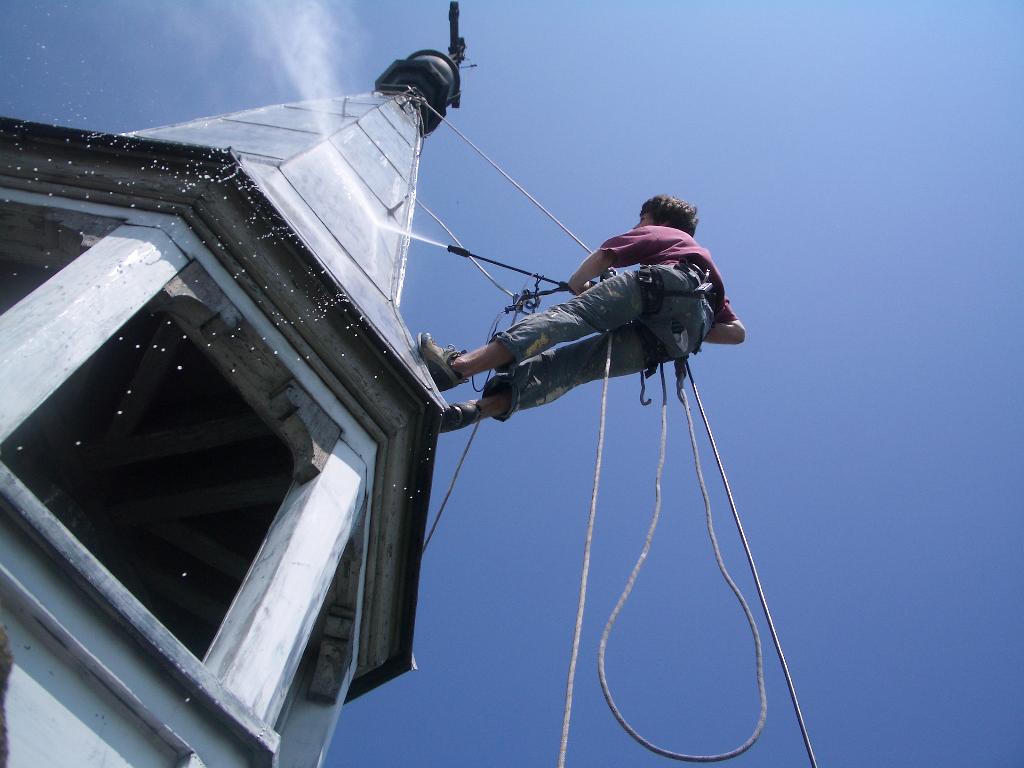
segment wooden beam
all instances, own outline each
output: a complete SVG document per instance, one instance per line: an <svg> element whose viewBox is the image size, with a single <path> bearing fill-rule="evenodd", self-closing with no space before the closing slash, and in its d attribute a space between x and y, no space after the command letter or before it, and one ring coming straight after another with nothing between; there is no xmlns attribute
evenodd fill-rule
<svg viewBox="0 0 1024 768"><path fill-rule="evenodd" d="M122 438L133 433L142 419L159 390L161 384L174 359L174 354L182 339L183 333L171 320L165 320L160 323L149 342L140 362L119 404L111 421L106 435L108 439Z"/></svg>
<svg viewBox="0 0 1024 768"><path fill-rule="evenodd" d="M206 656L205 663L237 697L268 723L276 721L313 630L345 548L363 510L365 466L344 442L338 442L320 474L306 484L294 487L278 513L251 568Z"/></svg>
<svg viewBox="0 0 1024 768"><path fill-rule="evenodd" d="M168 521L147 526L146 530L156 536L218 571L240 582L244 579L250 565L249 561L224 546L211 537L180 523Z"/></svg>
<svg viewBox="0 0 1024 768"><path fill-rule="evenodd" d="M133 680L141 665L173 682L196 698L196 706L182 709L180 697L151 696L148 704L156 706L165 719L185 709L208 721L211 728L221 727L225 734L251 747L254 767L271 768L280 749L280 735L246 709L200 661L89 553L1 461L0 464L0 542L0 600L9 597L2 579L7 569L21 584L32 583L34 595L67 622L73 636L89 639L91 652L99 654L100 667L110 670L112 680ZM41 572L66 573L63 579L38 579ZM95 639L108 636L119 640L114 644L96 643ZM26 547L25 533L38 545ZM57 571L52 571L55 561L64 565ZM227 754L218 747L213 750L214 755ZM59 643L62 635L52 633Z"/></svg>
<svg viewBox="0 0 1024 768"><path fill-rule="evenodd" d="M313 675L308 692L310 699L332 705L337 702L351 665L355 641L355 614L332 605L327 614Z"/></svg>
<svg viewBox="0 0 1024 768"><path fill-rule="evenodd" d="M256 506L279 504L291 482L291 476L279 475L254 478L172 494L123 502L112 507L109 514L114 521L124 525L144 525L171 520L204 515Z"/></svg>
<svg viewBox="0 0 1024 768"><path fill-rule="evenodd" d="M212 627L218 626L224 614L224 607L219 603L206 596L204 591L188 584L185 577L174 577L139 563L142 576L153 592Z"/></svg>
<svg viewBox="0 0 1024 768"><path fill-rule="evenodd" d="M35 417L39 423L46 446L57 472L59 483L50 494L60 493L67 514L73 516L65 522L79 540L140 600L145 601L150 597L146 586L139 577L134 559L120 540L102 501L104 493L95 481L95 477L82 464L76 451L72 449L68 435L67 421L59 402L37 410Z"/></svg>
<svg viewBox="0 0 1024 768"><path fill-rule="evenodd" d="M4 439L76 370L126 321L131 317L187 263L187 258L161 230L125 225L101 241L0 317L0 440Z"/></svg>
<svg viewBox="0 0 1024 768"><path fill-rule="evenodd" d="M244 317L205 270L197 262L169 282L151 307L172 317L205 355L290 449L293 459L293 475L297 482L306 482L320 472L341 432L340 427L298 383L265 339Z"/></svg>
<svg viewBox="0 0 1024 768"><path fill-rule="evenodd" d="M254 413L247 413L242 415L208 420L201 423L178 426L168 429L121 439L108 440L80 448L83 464L91 470L102 470L165 457L181 455L235 443L270 434L270 429L262 419Z"/></svg>

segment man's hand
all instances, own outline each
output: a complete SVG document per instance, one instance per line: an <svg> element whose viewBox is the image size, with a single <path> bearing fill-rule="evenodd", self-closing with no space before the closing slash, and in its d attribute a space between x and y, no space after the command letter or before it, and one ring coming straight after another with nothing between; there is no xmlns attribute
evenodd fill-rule
<svg viewBox="0 0 1024 768"><path fill-rule="evenodd" d="M598 276L613 265L614 257L610 251L599 250L592 253L582 262L568 282L571 291L577 295L587 290L589 281Z"/></svg>
<svg viewBox="0 0 1024 768"><path fill-rule="evenodd" d="M718 323L713 326L705 338L705 342L720 344L741 344L745 339L745 328L739 319L725 323Z"/></svg>
<svg viewBox="0 0 1024 768"><path fill-rule="evenodd" d="M592 281L588 280L582 282L576 281L575 276L570 279L568 284L570 290L574 295L578 295L592 287L594 283Z"/></svg>

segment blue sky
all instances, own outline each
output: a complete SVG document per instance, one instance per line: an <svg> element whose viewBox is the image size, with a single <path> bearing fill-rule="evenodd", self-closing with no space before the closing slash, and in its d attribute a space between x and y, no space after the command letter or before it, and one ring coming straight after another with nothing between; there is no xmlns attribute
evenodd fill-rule
<svg viewBox="0 0 1024 768"><path fill-rule="evenodd" d="M1020 706L1024 518L1020 389L1024 222L1024 6L1013 2L646 2L465 2L461 22L475 68L463 71L463 107L449 116L592 247L635 224L641 201L661 191L693 199L702 209L698 240L712 251L749 339L739 348L708 348L692 361L782 638L821 766L1012 767L1024 761L1024 715ZM543 409L483 426L423 567L416 642L418 670L357 701L344 712L327 765L518 766L555 763L593 466L600 388L592 384ZM0 114L117 133L303 97L281 58L311 50L301 39L279 44L283 2L256 16L244 2L6 2L0 38ZM680 409L672 402L663 514L650 559L609 643L608 670L617 701L640 732L675 750L719 752L744 740L757 717L751 646L743 617L716 573ZM657 765L613 722L596 682L599 635L642 545L652 506L659 412L640 407L635 376L611 384L603 475L568 765ZM442 127L425 142L419 195L473 251L565 278L585 254ZM338 30L327 56L337 89L363 92L392 60L422 48L447 47L447 2L323 2ZM409 326L463 347L481 343L504 298L462 260L418 244L412 248L403 306ZM769 705L765 735L736 766L807 764L781 675L764 628ZM731 571L751 601L756 600L721 492L714 490L716 524ZM468 435L441 437L435 482L436 506ZM431 238L444 234L422 215L415 228Z"/></svg>

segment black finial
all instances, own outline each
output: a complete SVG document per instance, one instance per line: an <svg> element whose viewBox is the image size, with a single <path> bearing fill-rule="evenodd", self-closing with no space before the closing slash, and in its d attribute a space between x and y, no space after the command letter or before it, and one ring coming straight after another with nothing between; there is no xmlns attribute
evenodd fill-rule
<svg viewBox="0 0 1024 768"><path fill-rule="evenodd" d="M459 35L459 2L450 2L449 14L450 32L450 45L448 51L449 55L457 65L461 65L465 59L466 43L464 38Z"/></svg>
<svg viewBox="0 0 1024 768"><path fill-rule="evenodd" d="M420 108L421 119L421 132L425 135L433 131L442 119L448 106L455 108L460 106L461 86L460 65L465 59L466 42L458 33L458 23L459 13L458 2L451 2L449 12L451 42L448 55L436 50L422 50L412 54L407 59L395 61L375 82L375 90L386 93L404 93L415 92L426 101Z"/></svg>
<svg viewBox="0 0 1024 768"><path fill-rule="evenodd" d="M448 51L450 57L455 62L456 66L461 66L465 59L466 45L465 38L459 35L459 2L450 2L449 13L450 35L450 45ZM453 108L459 108L460 104L460 93L454 99L451 104Z"/></svg>

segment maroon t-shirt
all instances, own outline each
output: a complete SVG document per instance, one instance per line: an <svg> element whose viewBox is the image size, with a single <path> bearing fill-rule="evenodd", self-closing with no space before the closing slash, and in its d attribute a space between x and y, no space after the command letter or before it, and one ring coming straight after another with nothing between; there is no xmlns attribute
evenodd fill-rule
<svg viewBox="0 0 1024 768"><path fill-rule="evenodd" d="M637 227L626 233L610 238L599 249L613 253L614 259L612 266L620 268L636 265L674 264L682 260L694 265L702 271L707 270L716 296L721 302L714 317L715 323L727 323L738 319L726 294L721 276L708 251L697 243L692 236L681 230L666 226L649 225Z"/></svg>

